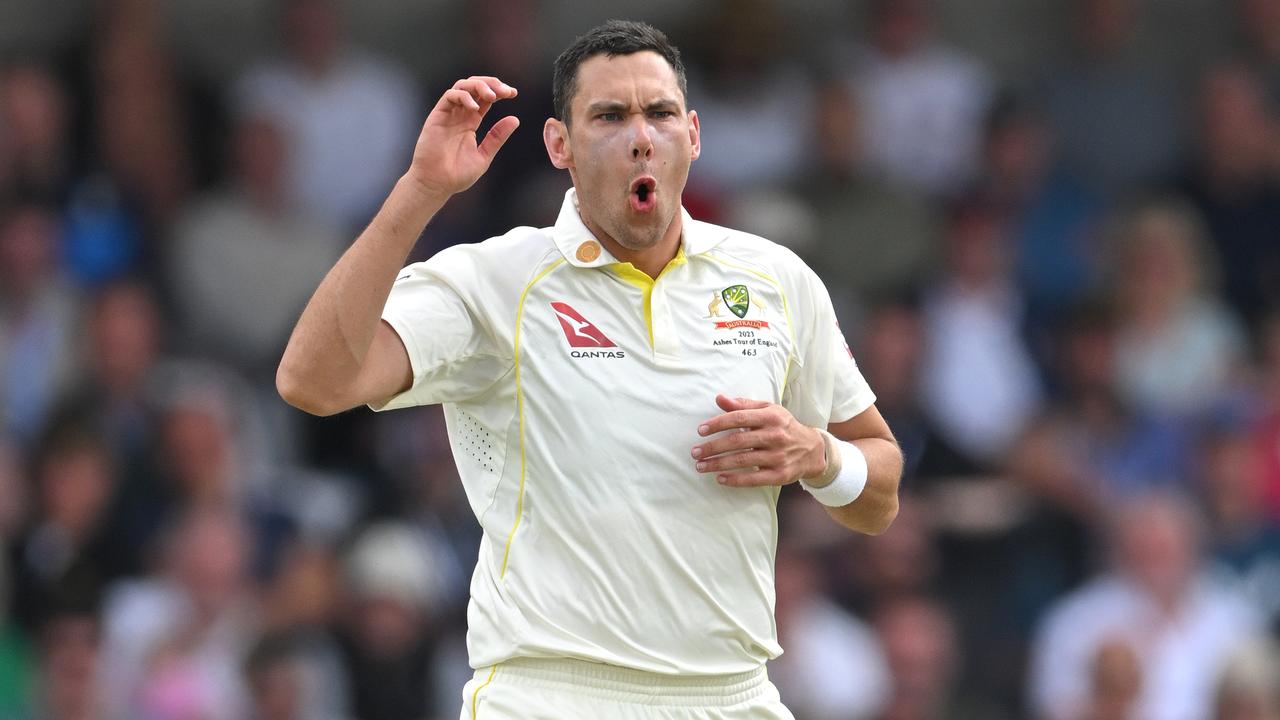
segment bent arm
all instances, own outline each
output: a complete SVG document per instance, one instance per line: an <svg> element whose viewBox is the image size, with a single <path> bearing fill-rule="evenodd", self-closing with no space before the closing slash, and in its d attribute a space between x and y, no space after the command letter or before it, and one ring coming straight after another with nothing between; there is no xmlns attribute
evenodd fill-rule
<svg viewBox="0 0 1280 720"><path fill-rule="evenodd" d="M313 414L329 415L371 402L380 401L409 388L412 379L408 355L398 335L380 317L394 281L426 224L444 204L445 199L413 185L412 181L402 178L368 227L328 273L305 308L291 336L278 369L276 380L278 390L287 403Z"/></svg>
<svg viewBox="0 0 1280 720"><path fill-rule="evenodd" d="M487 170L495 154L519 124L513 115L498 120L481 141L475 132L492 103L516 96L516 90L493 77L477 76L459 81L441 97L426 118L409 170L397 183L374 219L326 276L304 310L287 345L277 373L277 390L288 403L313 414L327 415L388 398L411 387L411 366L405 346L394 330L380 319L397 275L426 225L452 195L469 187Z"/></svg>
<svg viewBox="0 0 1280 720"><path fill-rule="evenodd" d="M867 482L861 494L853 502L841 507L826 507L828 514L842 525L859 532L875 535L884 533L897 515L899 485L904 465L902 454L889 426L873 404L867 410L844 422L829 424L828 431L837 438L853 443L866 457L868 469Z"/></svg>

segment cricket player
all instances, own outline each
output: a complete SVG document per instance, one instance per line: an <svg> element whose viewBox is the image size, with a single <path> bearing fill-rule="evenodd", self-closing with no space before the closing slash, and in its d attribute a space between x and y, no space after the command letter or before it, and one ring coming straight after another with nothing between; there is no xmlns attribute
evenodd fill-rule
<svg viewBox="0 0 1280 720"><path fill-rule="evenodd" d="M858 532L879 533L895 518L902 456L837 327L829 296L816 275L791 252L765 239L692 219L680 206L687 175L700 150L699 116L689 108L681 56L661 32L643 23L611 21L580 36L554 63L555 111L541 130L551 162L574 182L552 228L521 227L481 243L451 247L425 262L401 268L424 227L451 197L475 183L519 122L503 116L479 139L476 132L489 109L518 92L495 77L470 77L446 91L428 114L410 166L371 223L323 280L297 324L278 370L278 390L291 405L324 416L368 403L375 411L442 402L460 476L483 535L468 611L468 650L475 678L465 687L460 718L471 720L600 718L791 718L765 672L765 663L780 653L773 614L776 505L781 486L797 481L840 523Z"/></svg>

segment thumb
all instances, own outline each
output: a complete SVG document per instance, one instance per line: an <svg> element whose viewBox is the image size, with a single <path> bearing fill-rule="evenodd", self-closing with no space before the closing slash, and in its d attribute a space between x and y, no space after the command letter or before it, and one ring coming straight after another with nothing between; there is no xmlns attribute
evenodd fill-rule
<svg viewBox="0 0 1280 720"><path fill-rule="evenodd" d="M491 161L498 151L519 125L519 119L514 116L506 116L499 120L491 127L478 149L487 161Z"/></svg>
<svg viewBox="0 0 1280 720"><path fill-rule="evenodd" d="M727 412L738 410L751 409L757 409L767 407L770 403L763 401L755 400L744 398L731 398L722 394L716 395L716 403L721 409Z"/></svg>

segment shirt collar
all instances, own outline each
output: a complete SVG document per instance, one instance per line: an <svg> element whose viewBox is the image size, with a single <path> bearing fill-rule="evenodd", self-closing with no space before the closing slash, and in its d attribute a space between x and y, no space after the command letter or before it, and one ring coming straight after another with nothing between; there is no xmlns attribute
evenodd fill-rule
<svg viewBox="0 0 1280 720"><path fill-rule="evenodd" d="M599 242L585 225L579 214L575 188L570 188L566 193L558 218L552 230L553 240L567 262L578 267L599 267L620 262ZM693 256L707 251L719 244L725 237L724 230L713 225L694 220L682 206L682 244L685 256Z"/></svg>

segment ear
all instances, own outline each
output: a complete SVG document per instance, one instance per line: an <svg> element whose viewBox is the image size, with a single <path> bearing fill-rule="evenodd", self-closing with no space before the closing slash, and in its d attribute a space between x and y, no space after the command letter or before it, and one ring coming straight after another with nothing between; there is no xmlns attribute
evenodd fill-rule
<svg viewBox="0 0 1280 720"><path fill-rule="evenodd" d="M696 160L700 155L700 121L696 111L690 110L688 114L690 122L689 131L691 146L691 160Z"/></svg>
<svg viewBox="0 0 1280 720"><path fill-rule="evenodd" d="M546 120L543 131L543 139L551 162L554 167L562 170L571 168L573 164L572 152L568 129L562 121L553 117Z"/></svg>

